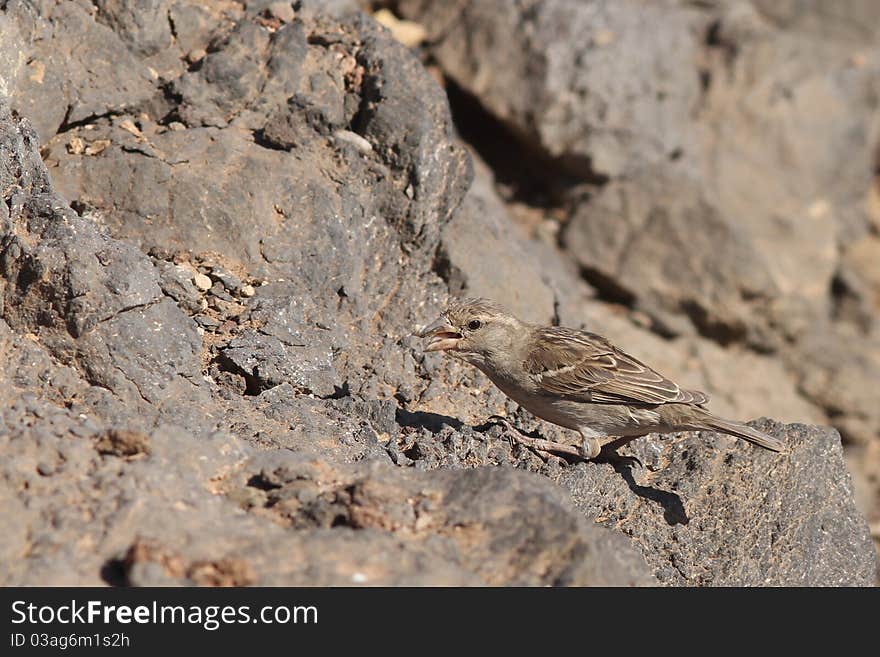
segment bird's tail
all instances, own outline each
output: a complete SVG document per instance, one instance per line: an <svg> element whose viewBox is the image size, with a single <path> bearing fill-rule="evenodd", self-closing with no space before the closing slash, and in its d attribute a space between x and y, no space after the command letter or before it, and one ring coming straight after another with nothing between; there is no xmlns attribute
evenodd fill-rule
<svg viewBox="0 0 880 657"><path fill-rule="evenodd" d="M707 428L738 437L746 440L754 444L775 452L781 452L785 451L785 445L782 441L767 434L742 423L715 417L708 414L704 421Z"/></svg>

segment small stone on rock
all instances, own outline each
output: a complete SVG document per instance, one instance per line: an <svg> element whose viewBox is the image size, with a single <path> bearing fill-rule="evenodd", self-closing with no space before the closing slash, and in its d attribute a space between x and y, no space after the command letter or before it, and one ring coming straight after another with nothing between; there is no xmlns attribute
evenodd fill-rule
<svg viewBox="0 0 880 657"><path fill-rule="evenodd" d="M220 321L209 316L205 315L198 315L194 317L196 322L206 329L210 330L215 329L220 326Z"/></svg>
<svg viewBox="0 0 880 657"><path fill-rule="evenodd" d="M211 271L210 276L213 280L221 282L224 287L231 292L238 291L242 285L242 280L235 276L223 268L215 266Z"/></svg>
<svg viewBox="0 0 880 657"><path fill-rule="evenodd" d="M337 141L347 143L355 147L360 152L363 154L367 154L372 152L372 144L359 134L346 130L339 130L334 133L334 137Z"/></svg>
<svg viewBox="0 0 880 657"><path fill-rule="evenodd" d="M196 273L193 277L193 282L198 289L205 292L212 288L213 284L211 280L207 275L200 273Z"/></svg>
<svg viewBox="0 0 880 657"><path fill-rule="evenodd" d="M206 55L206 50L199 48L191 50L187 53L186 58L188 62L193 63L197 62L203 59Z"/></svg>
<svg viewBox="0 0 880 657"><path fill-rule="evenodd" d="M85 148L85 143L83 139L77 136L70 137L67 147L67 149L70 154L76 155L80 155L84 152Z"/></svg>

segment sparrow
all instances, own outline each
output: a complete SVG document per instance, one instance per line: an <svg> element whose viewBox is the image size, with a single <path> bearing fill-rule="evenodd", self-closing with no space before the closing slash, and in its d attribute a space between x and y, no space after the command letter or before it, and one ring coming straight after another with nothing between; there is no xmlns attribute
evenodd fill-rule
<svg viewBox="0 0 880 657"><path fill-rule="evenodd" d="M611 443L617 445L650 433L707 430L728 434L775 452L784 451L784 442L742 423L717 417L704 408L710 398L703 392L686 390L595 333L556 326L539 326L522 321L491 300L479 297L452 301L438 319L415 334L427 339L426 352L443 352L477 367L508 397L540 419L579 432L581 440L578 448L541 440L532 445L544 450L578 455L586 459L596 459L604 445Z"/></svg>

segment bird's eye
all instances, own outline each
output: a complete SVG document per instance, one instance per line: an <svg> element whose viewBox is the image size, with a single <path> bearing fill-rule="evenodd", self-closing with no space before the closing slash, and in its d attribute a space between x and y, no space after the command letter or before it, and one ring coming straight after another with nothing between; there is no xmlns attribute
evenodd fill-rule
<svg viewBox="0 0 880 657"><path fill-rule="evenodd" d="M475 319L470 321L469 321L467 325L467 328L472 331L478 330L481 326L482 325L480 321Z"/></svg>

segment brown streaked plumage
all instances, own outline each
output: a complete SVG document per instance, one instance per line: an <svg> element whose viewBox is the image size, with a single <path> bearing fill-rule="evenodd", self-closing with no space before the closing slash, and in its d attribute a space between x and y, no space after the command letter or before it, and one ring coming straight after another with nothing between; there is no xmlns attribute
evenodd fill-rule
<svg viewBox="0 0 880 657"><path fill-rule="evenodd" d="M522 322L488 299L465 299L453 301L439 319L418 334L430 340L425 351L444 351L479 368L509 397L540 418L579 432L582 439L580 454L587 458L596 458L603 445L621 438L630 439L650 433L692 430L712 430L736 436L773 451L784 451L781 441L739 422L718 418L703 407L710 400L705 393L682 389L675 383L617 347L605 338L594 333L555 326L541 327ZM566 453L565 446L550 443Z"/></svg>
<svg viewBox="0 0 880 657"><path fill-rule="evenodd" d="M631 403L642 404L683 403L700 405L708 402L708 396L703 392L683 390L676 384L613 345L605 338L596 334L559 327L533 328L534 343L523 364L527 373L540 378L543 389L548 392L579 401L597 403Z"/></svg>

